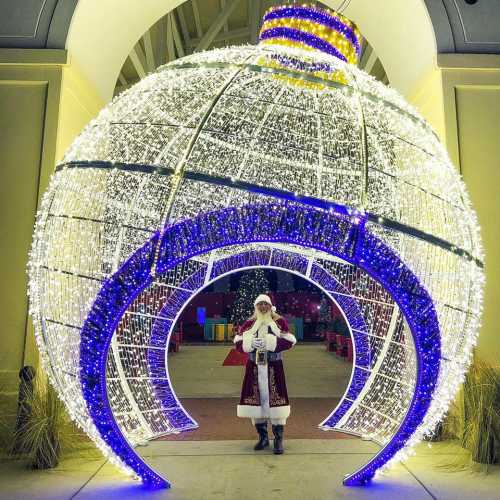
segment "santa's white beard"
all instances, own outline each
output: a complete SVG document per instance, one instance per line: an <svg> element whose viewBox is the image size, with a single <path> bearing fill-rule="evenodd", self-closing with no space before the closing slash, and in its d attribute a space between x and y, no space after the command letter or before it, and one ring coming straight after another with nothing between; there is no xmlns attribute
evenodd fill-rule
<svg viewBox="0 0 500 500"><path fill-rule="evenodd" d="M257 308L255 312L256 316L256 320L262 322L260 323L266 324L270 323L272 319L271 312L271 311L265 312L267 313L261 313Z"/></svg>

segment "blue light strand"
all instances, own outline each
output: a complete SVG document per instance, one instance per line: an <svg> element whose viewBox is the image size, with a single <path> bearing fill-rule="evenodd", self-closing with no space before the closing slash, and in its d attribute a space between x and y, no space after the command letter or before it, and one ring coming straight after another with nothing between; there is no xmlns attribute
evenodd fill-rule
<svg viewBox="0 0 500 500"><path fill-rule="evenodd" d="M81 330L80 351L80 380L83 398L86 402L89 415L103 440L121 461L134 471L146 486L153 488L167 488L171 485L147 465L130 445L119 428L113 415L109 402L106 384L106 367L109 348L115 329L124 313L140 291L152 282L148 272L153 261L154 250L158 237L158 233L137 251L119 268L115 274L104 282Z"/></svg>
<svg viewBox="0 0 500 500"><path fill-rule="evenodd" d="M415 391L407 413L398 430L389 443L367 464L343 481L346 486L364 485L372 479L376 471L391 459L406 443L423 420L431 402L439 373L441 348L437 316L431 297L415 276L391 249L367 231L363 231L363 242L359 241L357 249L357 263L380 282L398 304L409 326L415 345L417 372Z"/></svg>
<svg viewBox="0 0 500 500"><path fill-rule="evenodd" d="M310 73L319 72L331 73L339 69L327 63L320 63L314 62L312 63L300 60L300 59L279 54L271 54L270 58L277 61L281 64L287 67L291 67L296 70Z"/></svg>
<svg viewBox="0 0 500 500"><path fill-rule="evenodd" d="M260 40L264 40L278 38L282 38L297 41L333 56L347 63L347 58L337 49L332 45L321 38L309 33L292 28L284 27L274 27L261 32L260 36Z"/></svg>
<svg viewBox="0 0 500 500"><path fill-rule="evenodd" d="M386 289L399 306L407 321L415 343L417 366L417 376L415 392L407 413L397 432L383 449L365 465L344 480L344 485L362 485L370 481L377 470L389 461L405 444L423 420L431 402L440 366L440 342L438 321L431 297L415 276L393 251L375 236L368 232L358 217L353 218L304 207L294 203L278 204L267 203L221 209L206 213L166 228L160 246L158 268L161 273L196 255L229 245L262 242L291 243L324 251L359 266ZM115 328L128 306L151 281L149 273L153 260L153 253L159 233L132 255L113 276L104 282L83 326L80 351L80 361L82 392L91 418L105 443L109 445L119 459L135 471L145 484L155 487L169 487L169 483L152 470L133 450L117 426L107 399L106 382L106 364L109 347Z"/></svg>
<svg viewBox="0 0 500 500"><path fill-rule="evenodd" d="M360 53L360 43L352 28L345 24L337 18L323 11L308 7L294 6L285 6L273 10L266 13L263 19L263 23L269 20L288 18L294 18L308 20L327 26L335 31L343 34L355 47L358 57Z"/></svg>

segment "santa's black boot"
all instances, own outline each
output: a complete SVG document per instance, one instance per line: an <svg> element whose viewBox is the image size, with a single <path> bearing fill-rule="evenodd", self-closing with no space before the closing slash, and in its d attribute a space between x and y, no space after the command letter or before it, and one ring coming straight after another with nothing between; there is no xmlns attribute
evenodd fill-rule
<svg viewBox="0 0 500 500"><path fill-rule="evenodd" d="M274 446L273 453L276 454L283 454L284 452L283 442L284 426L282 425L273 425L272 428L274 436L275 436L274 441Z"/></svg>
<svg viewBox="0 0 500 500"><path fill-rule="evenodd" d="M254 447L254 450L261 450L269 446L268 432L267 427L267 422L265 423L261 423L255 424L256 429L259 435L259 440Z"/></svg>

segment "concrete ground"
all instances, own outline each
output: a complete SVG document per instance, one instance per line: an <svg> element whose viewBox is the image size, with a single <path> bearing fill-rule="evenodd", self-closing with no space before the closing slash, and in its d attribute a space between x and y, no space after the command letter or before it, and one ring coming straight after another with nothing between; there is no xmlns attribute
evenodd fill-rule
<svg viewBox="0 0 500 500"><path fill-rule="evenodd" d="M495 466L489 474L467 471L450 471L444 466L455 460L461 448L451 443L435 443L431 449L424 444L418 447L416 456L408 460L406 464L397 466L365 488L348 488L341 485L343 475L365 462L376 452L376 446L368 442L348 440L287 440L285 456L275 456L268 451L257 454L252 450L253 441L160 442L160 447L149 446L144 455L155 469L166 476L173 486L168 490L148 491L139 484L116 471L115 467L98 456L66 458L57 469L49 471L27 471L21 462L0 461L0 498L5 500L120 499L210 500L221 499L253 500L257 499L316 500L333 498L383 500L401 499L480 500L500 499L500 466Z"/></svg>
<svg viewBox="0 0 500 500"><path fill-rule="evenodd" d="M341 486L343 476L363 464L376 453L378 447L372 443L356 439L288 439L284 456L274 456L270 450L254 453L252 440L156 441L138 450L151 466L168 478L172 485L169 490L147 491L138 483L124 476L94 451L81 452L65 458L57 469L46 471L28 471L23 463L0 459L0 499L106 499L134 499L138 498L175 500L256 499L317 499L336 498L359 499L477 499L500 499L500 466L491 467L490 473L451 470L450 464L464 456L464 452L454 443L448 442L418 445L416 456L397 466L365 488L349 488ZM231 397L239 390L241 367L220 367L229 346L185 348L170 358L172 382L180 397ZM349 366L316 346L303 345L288 353L285 361L290 394L296 397L332 397L342 393L349 374Z"/></svg>

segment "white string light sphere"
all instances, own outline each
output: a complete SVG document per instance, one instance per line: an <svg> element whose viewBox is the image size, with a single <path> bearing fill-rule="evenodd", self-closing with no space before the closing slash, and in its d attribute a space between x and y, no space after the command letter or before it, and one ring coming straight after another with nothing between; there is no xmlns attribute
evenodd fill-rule
<svg viewBox="0 0 500 500"><path fill-rule="evenodd" d="M431 127L399 94L350 64L359 52L360 35L355 26L340 15L315 6L286 6L271 9L265 17L259 46L235 47L194 54L166 65L111 101L77 138L54 174L38 215L29 267L31 312L44 368L71 416L113 462L149 483L167 485L135 453L132 446L163 434L191 429L198 426L180 404L169 381L166 357L168 339L183 308L194 294L221 276L245 268L269 266L302 275L322 288L345 314L356 351L350 384L339 406L320 424L325 430L336 429L369 438L383 445L376 457L346 480L346 484L365 483L379 470L400 459L442 420L467 370L479 327L483 287L482 254L477 220L460 177Z"/></svg>

